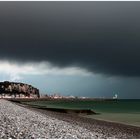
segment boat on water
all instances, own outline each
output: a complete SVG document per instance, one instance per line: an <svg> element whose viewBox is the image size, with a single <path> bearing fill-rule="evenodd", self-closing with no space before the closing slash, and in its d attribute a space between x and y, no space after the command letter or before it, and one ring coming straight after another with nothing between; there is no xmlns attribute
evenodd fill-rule
<svg viewBox="0 0 140 140"><path fill-rule="evenodd" d="M113 97L113 99L118 99L118 95L116 93Z"/></svg>

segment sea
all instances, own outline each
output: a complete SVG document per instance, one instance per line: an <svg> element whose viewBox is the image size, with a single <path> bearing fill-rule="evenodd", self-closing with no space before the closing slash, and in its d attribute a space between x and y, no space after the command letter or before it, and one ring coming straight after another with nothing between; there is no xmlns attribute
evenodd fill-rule
<svg viewBox="0 0 140 140"><path fill-rule="evenodd" d="M117 99L113 100L61 100L43 101L31 102L29 103L33 105L42 106L48 108L56 108L75 109L90 109L97 113L96 114L90 115L86 115L83 117L91 118L95 119L108 121L120 123L136 126L140 127L140 99Z"/></svg>
<svg viewBox="0 0 140 140"><path fill-rule="evenodd" d="M91 109L98 113L102 112L121 113L140 113L140 99L118 99L114 100L79 100L67 101L63 100L53 101L42 101L37 103L40 105L46 105L48 107L66 108L79 109Z"/></svg>

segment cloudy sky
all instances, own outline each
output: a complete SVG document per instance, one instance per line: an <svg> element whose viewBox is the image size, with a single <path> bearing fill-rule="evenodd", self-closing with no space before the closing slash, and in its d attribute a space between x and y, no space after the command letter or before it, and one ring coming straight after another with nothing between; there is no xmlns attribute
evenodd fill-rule
<svg viewBox="0 0 140 140"><path fill-rule="evenodd" d="M40 2L1 2L0 3L0 81L5 81L5 80L28 83L40 89L41 94L48 94L59 93L63 95L85 96L90 97L112 97L116 92L120 98L140 98L140 20L139 16L140 12L140 2L100 2L93 1L87 2L52 2L48 1Z"/></svg>

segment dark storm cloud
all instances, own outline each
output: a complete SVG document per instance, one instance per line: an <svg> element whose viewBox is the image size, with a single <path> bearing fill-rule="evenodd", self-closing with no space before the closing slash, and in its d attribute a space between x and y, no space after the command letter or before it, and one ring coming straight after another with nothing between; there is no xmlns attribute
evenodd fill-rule
<svg viewBox="0 0 140 140"><path fill-rule="evenodd" d="M67 2L51 2L0 2L0 55L1 59L6 59L20 61L48 61L55 65L62 67L69 66L78 66L86 68L90 71L109 75L134 76L140 76L140 20L139 16L140 12L140 2Z"/></svg>

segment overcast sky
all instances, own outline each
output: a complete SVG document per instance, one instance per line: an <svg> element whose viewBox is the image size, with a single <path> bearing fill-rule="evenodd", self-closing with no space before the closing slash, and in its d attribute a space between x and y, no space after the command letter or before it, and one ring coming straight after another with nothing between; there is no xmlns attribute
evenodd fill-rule
<svg viewBox="0 0 140 140"><path fill-rule="evenodd" d="M85 96L92 97L112 97L116 92L120 98L140 98L140 20L139 16L140 12L140 2L114 2L98 2L94 1L88 2L67 2L52 2L48 1L40 2L5 2L1 1L0 4L0 78L1 82L5 80L29 83L38 88L42 94L48 94L59 93L63 95Z"/></svg>

